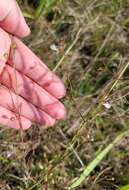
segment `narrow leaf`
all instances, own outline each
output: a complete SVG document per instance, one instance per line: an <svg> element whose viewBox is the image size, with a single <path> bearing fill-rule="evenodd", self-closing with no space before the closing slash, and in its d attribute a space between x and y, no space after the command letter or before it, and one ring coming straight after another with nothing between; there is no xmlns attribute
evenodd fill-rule
<svg viewBox="0 0 129 190"><path fill-rule="evenodd" d="M104 150L99 153L96 157L85 169L80 176L80 177L77 178L68 188L68 190L73 190L75 189L82 184L84 180L88 177L95 168L102 160L109 152L124 136L126 136L129 131L129 130L127 130L121 133L121 134L117 136L115 140L107 146Z"/></svg>

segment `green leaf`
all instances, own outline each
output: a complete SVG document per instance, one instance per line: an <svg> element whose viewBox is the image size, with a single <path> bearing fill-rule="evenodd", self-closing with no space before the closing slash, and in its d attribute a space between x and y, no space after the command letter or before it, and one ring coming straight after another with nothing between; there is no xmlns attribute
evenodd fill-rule
<svg viewBox="0 0 129 190"><path fill-rule="evenodd" d="M43 10L47 10L45 9L49 10L53 5L59 1L61 0L40 0L39 6L38 7L36 11L36 17L38 17L42 14Z"/></svg>
<svg viewBox="0 0 129 190"><path fill-rule="evenodd" d="M30 19L34 19L34 16L31 14L27 12L23 12L23 16Z"/></svg>
<svg viewBox="0 0 129 190"><path fill-rule="evenodd" d="M119 190L129 190L129 184L124 186L123 186L118 189Z"/></svg>
<svg viewBox="0 0 129 190"><path fill-rule="evenodd" d="M36 17L39 17L41 14L45 6L46 2L46 0L40 0L39 6L38 7L36 11Z"/></svg>
<svg viewBox="0 0 129 190"><path fill-rule="evenodd" d="M98 154L94 160L90 162L88 166L87 166L79 177L73 181L73 182L68 188L68 190L73 190L75 189L83 183L84 181L91 173L95 168L109 152L120 140L127 135L128 132L129 134L129 129L125 131L118 135L115 140L111 143L103 150ZM121 189L124 190L129 190L129 189Z"/></svg>

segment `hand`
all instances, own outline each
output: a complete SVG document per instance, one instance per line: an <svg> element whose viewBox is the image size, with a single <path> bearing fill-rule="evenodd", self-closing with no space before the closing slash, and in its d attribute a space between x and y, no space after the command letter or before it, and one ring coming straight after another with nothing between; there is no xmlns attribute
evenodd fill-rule
<svg viewBox="0 0 129 190"><path fill-rule="evenodd" d="M32 122L38 123L47 127L49 126L53 126L57 120L63 119L65 117L66 113L65 109L63 105L59 100L61 98L65 95L65 89L63 84L59 78L47 68L47 67L31 50L20 41L17 37L22 37L28 35L30 31L22 15L18 6L14 0L0 1L0 28L0 43L1 41L0 50L0 79L1 83L0 90L0 123L9 127L20 129L26 129L30 127Z"/></svg>

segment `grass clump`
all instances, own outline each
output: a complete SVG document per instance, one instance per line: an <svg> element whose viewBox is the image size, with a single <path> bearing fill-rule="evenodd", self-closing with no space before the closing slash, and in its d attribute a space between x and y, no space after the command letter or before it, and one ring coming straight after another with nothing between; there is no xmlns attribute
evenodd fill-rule
<svg viewBox="0 0 129 190"><path fill-rule="evenodd" d="M128 14L129 2L126 0L95 0L51 1L42 0L38 1L32 1L19 1L23 11L28 14L28 21L32 29L32 33L25 41L34 52L38 54L53 71L57 73L63 80L67 89L67 96L63 99L68 111L68 115L66 120L59 123L53 128L45 130L43 128L35 126L22 134L22 139L19 133L13 130L0 128L0 138L1 142L0 147L1 152L0 161L0 168L2 172L0 174L0 185L6 189L35 190L45 189L54 190L67 190L72 188L82 190L101 190L105 189L110 190L121 190L128 188L128 182L129 170L128 166L129 158L129 144L128 127L129 123L128 119L129 111L129 66L129 35L128 24L129 18ZM53 45L57 46L58 51L54 51L51 47ZM2 174L6 172L7 176ZM29 18L34 15L33 19Z"/></svg>

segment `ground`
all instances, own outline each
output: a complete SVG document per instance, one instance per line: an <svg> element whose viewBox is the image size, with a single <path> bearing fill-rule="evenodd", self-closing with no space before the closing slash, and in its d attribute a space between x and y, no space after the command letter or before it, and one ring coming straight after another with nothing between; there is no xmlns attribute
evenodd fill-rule
<svg viewBox="0 0 129 190"><path fill-rule="evenodd" d="M32 31L30 36L24 39L25 43L55 72L61 77L65 84L67 91L66 97L62 100L67 108L67 119L56 124L53 128L45 129L41 126L34 126L27 131L21 133L14 130L1 127L0 132L0 185L2 190L67 190L75 178L80 176L87 165L106 147L124 130L129 128L129 70L128 66L129 50L129 0L56 0L53 4L44 8L41 14L35 19L27 18L27 21L30 26ZM116 190L120 187L129 184L129 136L127 132L125 137L120 140L80 185L76 190ZM28 18L35 14L38 5L37 1L19 1L20 6Z"/></svg>

